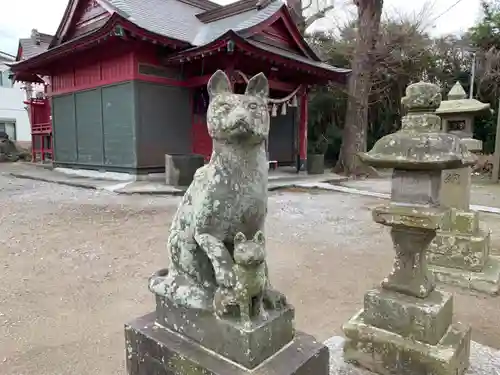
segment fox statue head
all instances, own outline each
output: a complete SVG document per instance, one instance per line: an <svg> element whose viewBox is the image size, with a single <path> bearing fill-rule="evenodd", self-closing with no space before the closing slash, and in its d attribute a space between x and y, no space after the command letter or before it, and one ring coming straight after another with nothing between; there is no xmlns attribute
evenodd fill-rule
<svg viewBox="0 0 500 375"><path fill-rule="evenodd" d="M213 74L208 83L208 91L210 98L210 103L207 112L207 125L209 134L213 139L229 143L252 143L257 144L267 139L269 131L269 116L267 104L267 99L269 92L269 88L268 81L264 74L260 73L251 78L248 83L245 94L241 95L233 93L231 84L226 74L223 71L219 70Z"/></svg>
<svg viewBox="0 0 500 375"><path fill-rule="evenodd" d="M247 240L246 236L241 232L237 233L234 239L234 253L233 255L235 263L240 265L247 266L253 266L261 264L265 261L266 254L265 251L265 238L263 232L259 230L255 234L252 240Z"/></svg>

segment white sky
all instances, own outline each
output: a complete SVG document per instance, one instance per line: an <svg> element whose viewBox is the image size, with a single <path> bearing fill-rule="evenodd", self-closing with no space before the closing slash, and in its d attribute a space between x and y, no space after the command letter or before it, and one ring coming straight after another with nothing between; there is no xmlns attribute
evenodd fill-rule
<svg viewBox="0 0 500 375"><path fill-rule="evenodd" d="M42 32L51 34L55 33L69 0L50 0L46 1L34 0L15 0L9 2L9 10L0 12L0 51L16 54L18 39L24 37L29 37L31 29L35 28ZM431 5L431 11L428 19L432 20L445 12L439 19L431 23L431 32L436 35L451 33L457 33L473 25L479 15L479 0L460 0L451 10L447 11L457 0L428 0L427 3ZM327 18L316 23L314 27L323 28L328 28L343 22L352 10L352 0L333 0L337 8L329 12ZM384 0L384 9L385 13L409 14L416 14L420 12L426 0ZM222 5L233 1L230 0L215 0ZM313 0L317 1L333 1L331 0ZM1 0L2 4L8 0Z"/></svg>

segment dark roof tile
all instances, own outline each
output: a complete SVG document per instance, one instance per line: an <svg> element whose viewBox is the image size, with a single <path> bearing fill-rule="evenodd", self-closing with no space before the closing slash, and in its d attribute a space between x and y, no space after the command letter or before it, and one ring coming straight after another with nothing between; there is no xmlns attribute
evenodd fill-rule
<svg viewBox="0 0 500 375"><path fill-rule="evenodd" d="M23 38L19 40L22 50L22 54L21 59L24 60L28 59L42 53L46 51L53 37L52 35L37 32L37 31L33 29L31 38Z"/></svg>
<svg viewBox="0 0 500 375"><path fill-rule="evenodd" d="M260 42L253 40L246 39L246 42L260 49L268 51L286 58L302 62L308 65L324 69L334 72L342 74L346 74L351 72L351 70L337 67L333 66L321 61L315 61L308 58L304 56L276 47Z"/></svg>
<svg viewBox="0 0 500 375"><path fill-rule="evenodd" d="M212 12L224 12L226 8L234 7L234 3L214 10L208 10L192 4L201 3L206 0L189 1L169 0L148 0L148 6L144 7L144 0L107 0L108 3L127 16L128 20L149 31L175 39L190 43L195 46L205 44L215 39L229 30L238 31L254 26L267 19L279 10L285 4L280 0L271 1L266 7L260 8L257 0L244 0L237 3L246 5L243 12L230 12L224 17L205 24L196 16Z"/></svg>

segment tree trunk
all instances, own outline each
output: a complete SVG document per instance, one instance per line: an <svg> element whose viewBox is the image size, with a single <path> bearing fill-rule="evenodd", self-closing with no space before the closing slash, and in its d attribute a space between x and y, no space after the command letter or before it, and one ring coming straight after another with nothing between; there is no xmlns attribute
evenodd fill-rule
<svg viewBox="0 0 500 375"><path fill-rule="evenodd" d="M305 18L303 14L302 5L302 1L300 0L287 0L287 4L291 11L291 14L298 28L302 35L304 35L305 31Z"/></svg>
<svg viewBox="0 0 500 375"><path fill-rule="evenodd" d="M371 87L371 78L374 64L373 53L378 38L383 4L383 0L355 0L354 2L358 9L357 38L353 59L351 65L352 70L348 86L348 101L341 148L338 162L335 169L348 175L356 174L360 165L357 153L366 151L367 144L368 110L369 95Z"/></svg>

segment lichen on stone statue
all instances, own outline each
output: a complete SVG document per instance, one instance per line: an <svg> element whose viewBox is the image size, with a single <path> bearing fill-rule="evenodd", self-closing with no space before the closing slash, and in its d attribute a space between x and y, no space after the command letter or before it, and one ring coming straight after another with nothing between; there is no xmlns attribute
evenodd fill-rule
<svg viewBox="0 0 500 375"><path fill-rule="evenodd" d="M9 137L7 133L0 131L0 162L15 162L21 160L28 160L31 156L27 151L22 149L13 141Z"/></svg>
<svg viewBox="0 0 500 375"><path fill-rule="evenodd" d="M267 78L261 73L250 79L244 95L233 94L231 83L224 72L218 71L209 79L208 88L210 100L207 112L208 132L213 141L213 149L210 161L197 171L179 206L170 229L167 245L170 261L168 269L160 271L150 278L149 287L151 291L170 300L178 305L190 308L213 311L214 298L216 294L228 305L237 305L235 290L237 282L234 270L234 239L238 233L247 238L253 238L259 231L263 231L267 210L267 194L268 168L265 145L269 130L269 117L267 103L269 88ZM266 280L263 296L264 304L269 308L277 308L285 304L285 297L272 289ZM267 266L263 263L267 280Z"/></svg>
<svg viewBox="0 0 500 375"><path fill-rule="evenodd" d="M228 290L224 288L220 288L216 293L214 300L214 309L217 316L222 317L236 314L240 316L242 321L247 327L251 325L252 318L256 317L263 320L267 319L267 314L264 308L264 293L267 282L267 274L265 260L265 239L262 231L258 231L252 240L247 240L246 236L240 232L234 237L234 264L233 269L235 276L235 285L233 290ZM227 306L227 298L234 299L236 306ZM237 307L236 312L231 312L228 308Z"/></svg>

